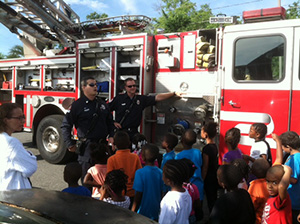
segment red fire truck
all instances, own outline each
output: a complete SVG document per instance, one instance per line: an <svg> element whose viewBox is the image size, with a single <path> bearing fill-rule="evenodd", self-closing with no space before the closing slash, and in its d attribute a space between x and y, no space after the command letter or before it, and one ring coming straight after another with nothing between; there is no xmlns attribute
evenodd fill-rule
<svg viewBox="0 0 300 224"><path fill-rule="evenodd" d="M248 136L250 125L255 122L264 122L268 128L267 140L275 152L275 144L270 137L272 131L279 134L288 130L299 131L297 114L300 97L299 57L300 53L300 20L283 20L285 10L280 7L264 10L245 12L244 17L247 23L222 27L214 29L176 33L152 35L140 33L76 39L73 54L58 55L6 60L0 60L0 73L3 79L0 98L0 102L10 101L20 103L23 107L26 118L25 130L31 131L43 158L52 163L61 162L69 156L62 139L60 125L70 103L81 95L79 83L83 76L94 76L98 82L99 96L109 101L123 90L123 81L130 76L137 80L139 94L154 94L171 91L179 91L185 93L182 98L172 98L166 101L158 102L156 106L145 110L140 129L151 141L160 144L166 132L171 131L179 135L187 128L191 128L198 132L204 123L213 120L219 123L220 158L225 152L224 139L225 131L232 127L240 128L242 135L240 147L247 154L253 141ZM85 24L90 33L98 35L99 25ZM73 24L67 34L78 37L79 26ZM143 24L140 20L118 26L136 27ZM197 144L202 145L199 137Z"/></svg>

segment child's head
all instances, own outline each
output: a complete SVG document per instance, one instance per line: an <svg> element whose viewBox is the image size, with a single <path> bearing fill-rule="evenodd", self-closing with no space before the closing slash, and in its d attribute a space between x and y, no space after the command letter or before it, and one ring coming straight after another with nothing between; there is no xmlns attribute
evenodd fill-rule
<svg viewBox="0 0 300 224"><path fill-rule="evenodd" d="M193 144L196 143L197 135L192 129L189 129L185 131L182 136L181 141L185 148L192 148Z"/></svg>
<svg viewBox="0 0 300 224"><path fill-rule="evenodd" d="M255 175L258 179L265 178L266 176L267 171L270 167L270 166L267 160L263 158L259 158L257 159L256 159L252 165L252 166L251 170L253 175Z"/></svg>
<svg viewBox="0 0 300 224"><path fill-rule="evenodd" d="M288 131L280 135L280 139L284 150L285 152L289 153L293 150L299 150L300 145L300 141L299 136L296 132L292 131Z"/></svg>
<svg viewBox="0 0 300 224"><path fill-rule="evenodd" d="M122 192L124 189L125 193L127 189L126 185L128 181L128 176L120 169L118 170L113 170L106 174L106 176L104 184L108 186L114 193L118 194Z"/></svg>
<svg viewBox="0 0 300 224"><path fill-rule="evenodd" d="M146 162L153 163L154 165L154 161L158 158L159 153L159 149L156 145L152 144L147 144L142 147L142 159Z"/></svg>
<svg viewBox="0 0 300 224"><path fill-rule="evenodd" d="M278 187L279 184L284 174L284 170L282 166L283 165L276 165L271 167L270 167L267 172L266 177L267 185L267 189L269 193L270 196L275 196L277 195L279 190Z"/></svg>
<svg viewBox="0 0 300 224"><path fill-rule="evenodd" d="M252 124L250 128L249 135L250 138L254 138L256 140L261 140L265 139L267 132L267 126L265 124L261 123L255 123L253 124Z"/></svg>
<svg viewBox="0 0 300 224"><path fill-rule="evenodd" d="M182 185L186 180L190 173L189 169L187 168L187 164L184 160L180 159L182 160L168 160L165 164L163 168L163 180L165 184L172 187L175 186L182 186Z"/></svg>
<svg viewBox="0 0 300 224"><path fill-rule="evenodd" d="M231 191L237 189L238 184L240 183L243 177L239 169L235 166L231 164L226 164L221 166L220 166L217 171L217 176L220 187L221 186L229 191Z"/></svg>
<svg viewBox="0 0 300 224"><path fill-rule="evenodd" d="M225 142L228 147L229 148L233 150L236 149L240 141L241 136L240 134L240 130L237 128L232 128L228 130L225 135Z"/></svg>
<svg viewBox="0 0 300 224"><path fill-rule="evenodd" d="M90 153L91 159L95 161L95 163L100 164L105 164L107 163L108 155L108 146L106 144L100 143L92 143L89 145L90 149Z"/></svg>
<svg viewBox="0 0 300 224"><path fill-rule="evenodd" d="M133 150L137 150L141 149L143 145L147 144L147 141L146 136L140 133L138 133L134 135L132 139L132 148Z"/></svg>
<svg viewBox="0 0 300 224"><path fill-rule="evenodd" d="M237 167L238 167L241 173L243 178L245 178L246 181L248 178L249 173L250 169L249 165L248 165L244 159L236 159L232 161L232 164Z"/></svg>
<svg viewBox="0 0 300 224"><path fill-rule="evenodd" d="M175 134L171 133L167 133L164 137L162 144L162 146L163 148L168 150L170 151L174 149L178 143L178 138Z"/></svg>
<svg viewBox="0 0 300 224"><path fill-rule="evenodd" d="M121 150L124 149L129 149L131 143L130 140L128 133L124 131L119 131L115 133L114 138L114 145L116 145L117 149Z"/></svg>
<svg viewBox="0 0 300 224"><path fill-rule="evenodd" d="M78 184L78 180L81 178L82 174L82 169L81 165L77 162L71 162L66 165L64 169L64 179L69 185L74 184Z"/></svg>
<svg viewBox="0 0 300 224"><path fill-rule="evenodd" d="M210 123L206 123L202 128L201 131L201 137L204 139L208 138L212 139L216 136L217 132L217 125L218 127L217 123L213 122L208 122Z"/></svg>
<svg viewBox="0 0 300 224"><path fill-rule="evenodd" d="M191 160L187 159L183 158L185 159L181 159L181 162L182 160L185 164L186 168L185 168L188 172L188 176L187 174L186 178L185 182L189 182L191 177L194 175L195 171L197 168Z"/></svg>

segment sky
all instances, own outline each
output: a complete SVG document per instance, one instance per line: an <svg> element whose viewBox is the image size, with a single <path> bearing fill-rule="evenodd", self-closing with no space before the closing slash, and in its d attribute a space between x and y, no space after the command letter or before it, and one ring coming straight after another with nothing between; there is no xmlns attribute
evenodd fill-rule
<svg viewBox="0 0 300 224"><path fill-rule="evenodd" d="M86 21L86 15L87 15L93 12L101 13L105 13L110 16L131 15L144 15L150 17L159 17L160 15L157 9L160 3L160 0L63 0L68 4L69 4L75 13L79 15L81 22ZM287 9L289 5L298 0L230 0L232 1L224 0L190 0L197 4L197 8L200 8L200 5L207 4L210 6L214 15L221 13L227 16L238 16L242 17L242 12L244 11L265 8L277 7L280 4ZM11 33L6 27L0 24L0 53L7 54L14 45L22 45L16 35Z"/></svg>

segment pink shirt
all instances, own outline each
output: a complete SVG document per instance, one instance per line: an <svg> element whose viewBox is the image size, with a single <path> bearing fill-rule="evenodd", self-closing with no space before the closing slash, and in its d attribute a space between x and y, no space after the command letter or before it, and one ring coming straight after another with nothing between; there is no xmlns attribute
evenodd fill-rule
<svg viewBox="0 0 300 224"><path fill-rule="evenodd" d="M87 172L87 173L91 174L91 175L96 182L100 185L103 185L104 183L107 171L107 165L105 164L96 164L96 165L90 168ZM100 197L100 193L98 192L101 190L97 187L93 187L92 193L92 197Z"/></svg>

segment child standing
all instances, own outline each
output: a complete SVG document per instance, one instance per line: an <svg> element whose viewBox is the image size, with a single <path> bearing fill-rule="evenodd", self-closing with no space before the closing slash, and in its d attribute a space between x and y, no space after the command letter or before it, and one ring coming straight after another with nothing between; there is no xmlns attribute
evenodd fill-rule
<svg viewBox="0 0 300 224"><path fill-rule="evenodd" d="M99 199L100 195L100 189L104 182L107 171L107 170L108 148L106 144L101 144L91 143L90 146L90 154L91 158L95 163L94 167L89 168L86 175L85 175L83 183L88 186L92 186L93 187L92 192L92 197L95 198Z"/></svg>
<svg viewBox="0 0 300 224"><path fill-rule="evenodd" d="M287 191L289 185L291 173L291 170L289 166L281 165L275 165L268 169L266 176L267 187L270 197L267 201L264 208L262 219L262 224L285 223L290 224L292 223L291 206L291 202L290 197Z"/></svg>
<svg viewBox="0 0 300 224"><path fill-rule="evenodd" d="M245 159L251 161L250 166L251 167L254 160L259 158L261 157L267 160L268 161L270 166L272 165L272 159L270 147L268 143L265 139L267 132L267 127L265 124L261 123L255 123L251 125L249 133L249 137L254 139L255 141L251 148L250 153L250 157L248 156L244 156Z"/></svg>
<svg viewBox="0 0 300 224"><path fill-rule="evenodd" d="M248 186L246 180L248 179L249 171L250 173L250 168L249 166L244 159L236 159L231 163L235 166L238 167L242 175L242 179L240 183L238 184L238 188L248 190Z"/></svg>
<svg viewBox="0 0 300 224"><path fill-rule="evenodd" d="M223 159L223 164L229 164L234 160L243 158L243 155L240 149L238 149L238 145L240 141L241 136L240 134L240 130L237 128L232 128L228 130L225 135L225 142L227 146L228 150L228 152L224 154Z"/></svg>
<svg viewBox="0 0 300 224"><path fill-rule="evenodd" d="M131 153L129 148L131 143L130 142L129 136L126 132L122 131L118 131L114 136L114 145L115 145L117 149L116 153L112 156L108 158L107 165L107 172L109 172L115 169L123 169L125 174L128 176L127 191L126 195L130 197L131 202L133 202L134 194L133 184L136 170L142 168L139 157L135 154Z"/></svg>
<svg viewBox="0 0 300 224"><path fill-rule="evenodd" d="M91 197L91 193L90 190L83 186L79 186L78 182L82 175L82 169L80 164L76 162L72 162L67 164L64 169L64 179L68 184L68 188L63 189L62 192L65 192L78 195Z"/></svg>
<svg viewBox="0 0 300 224"><path fill-rule="evenodd" d="M162 172L155 164L155 160L157 159L159 152L159 148L153 144L147 144L142 147L142 157L145 162L145 166L143 168L136 171L135 176L133 187L135 191L135 195L132 210L153 220L158 220L159 213L160 207L160 203L162 196L163 187Z"/></svg>
<svg viewBox="0 0 300 224"><path fill-rule="evenodd" d="M282 147L285 152L290 153L290 155L287 159L285 163L285 165L289 166L292 170L292 174L290 180L290 184L288 188L288 192L291 198L292 205L293 223L299 223L299 221L297 221L297 215L299 214L300 210L300 180L299 182L300 174L300 152L299 154L300 141L299 137L297 133L292 131L288 131L280 135L280 139L282 144Z"/></svg>
<svg viewBox="0 0 300 224"><path fill-rule="evenodd" d="M242 189L238 189L238 183L242 180L242 176L238 168L231 164L226 164L219 167L217 173L218 180L220 185L227 190L227 193L223 194L216 202L214 206L210 215L210 223L216 223L247 224L251 224L255 223L255 214L252 201L249 194L246 190Z"/></svg>
<svg viewBox="0 0 300 224"><path fill-rule="evenodd" d="M121 170L114 170L106 174L106 176L105 181L100 190L101 195L100 200L128 209L130 205L130 200L128 196L125 196L121 193L124 191L126 192L127 187L126 186L128 178L128 176Z"/></svg>
<svg viewBox="0 0 300 224"><path fill-rule="evenodd" d="M167 133L164 137L162 144L162 148L166 150L166 154L165 152L163 155L161 166L161 168L162 170L164 165L168 160L175 159L175 154L176 156L174 149L178 143L178 138L175 134L171 133Z"/></svg>
<svg viewBox="0 0 300 224"><path fill-rule="evenodd" d="M265 159L261 158L260 158L254 161L251 169L252 173L256 178L256 179L250 182L250 185L248 191L251 197L254 207L256 215L256 224L261 224L261 220L265 204L269 197L269 194L267 190L266 177L267 170L270 168L269 164Z"/></svg>
<svg viewBox="0 0 300 224"><path fill-rule="evenodd" d="M187 190L183 188L183 183L188 175L187 171L185 168L185 162L178 160L168 160L164 166L163 171L163 180L165 184L171 187L171 191L168 192L162 200L160 205L161 209L159 219L159 224L189 224L189 216L192 210L192 200Z"/></svg>
<svg viewBox="0 0 300 224"><path fill-rule="evenodd" d="M202 204L204 196L204 190L203 185L204 185L201 172L202 164L202 155L200 150L195 148L192 148L193 144L196 143L197 134L191 129L187 129L182 136L181 141L181 142L183 146L183 150L179 153L176 155L175 159L181 159L185 158L190 160L194 163L197 168L194 174L190 179L190 182L196 185L199 191L201 204Z"/></svg>
<svg viewBox="0 0 300 224"><path fill-rule="evenodd" d="M215 143L214 139L217 133L217 124L213 122L208 122L210 123L205 124L201 130L201 137L206 140L206 144L204 147L202 151L203 166L202 167L202 177L204 181L204 188L207 200L209 211L210 213L212 209L214 204L217 199L217 192L219 187L217 179L218 159L219 154L217 145Z"/></svg>

